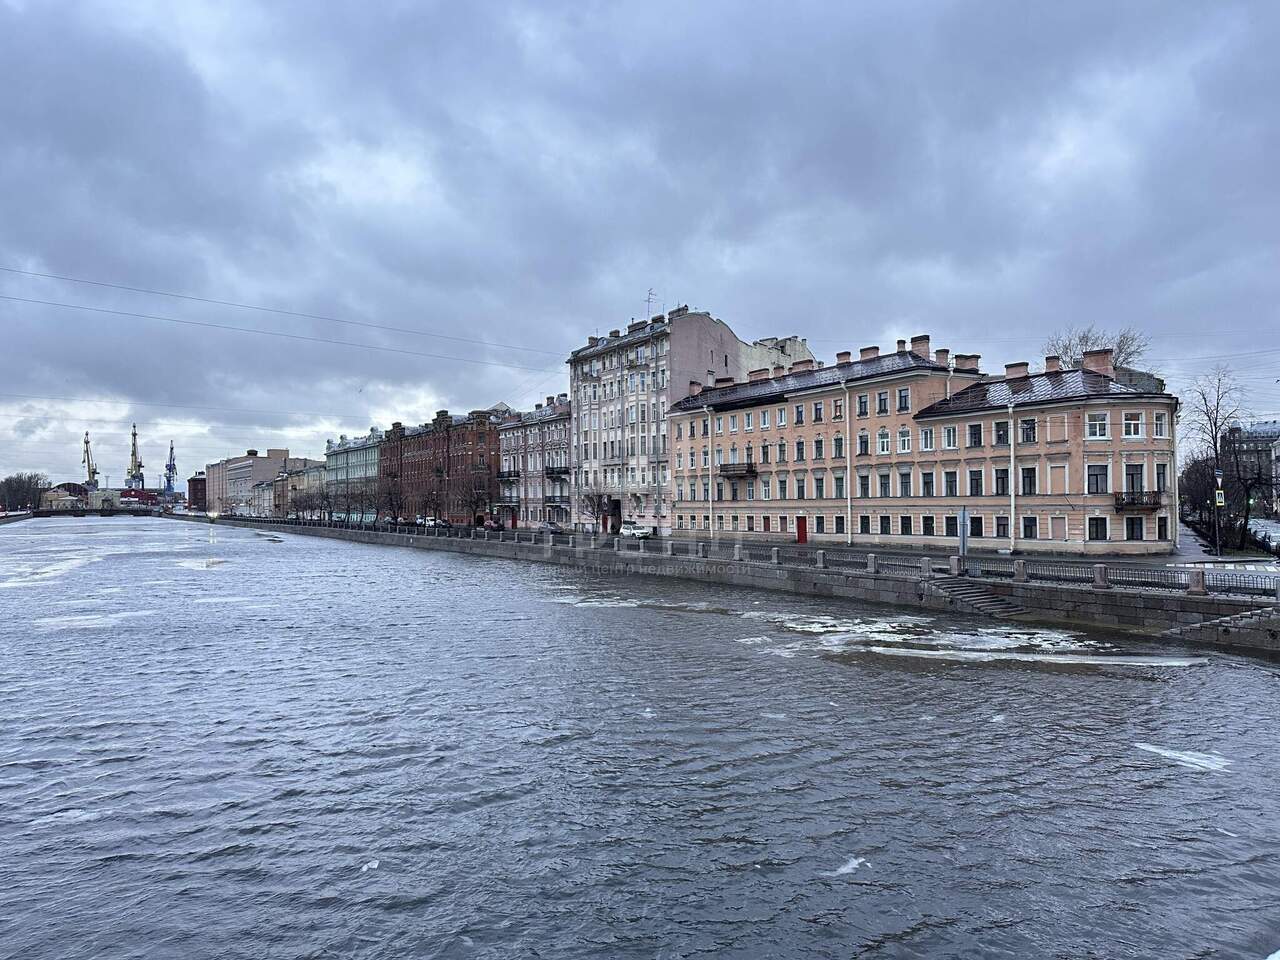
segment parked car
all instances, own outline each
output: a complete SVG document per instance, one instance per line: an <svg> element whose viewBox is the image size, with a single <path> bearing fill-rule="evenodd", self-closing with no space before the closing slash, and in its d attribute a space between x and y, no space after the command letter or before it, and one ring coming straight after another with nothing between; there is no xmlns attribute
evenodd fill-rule
<svg viewBox="0 0 1280 960"><path fill-rule="evenodd" d="M652 528L642 526L631 520L623 520L619 533L624 537L630 537L640 539L647 539L652 537Z"/></svg>
<svg viewBox="0 0 1280 960"><path fill-rule="evenodd" d="M545 521L538 524L537 529L539 532L543 532L555 534L560 534L564 532L563 528L557 522L551 521Z"/></svg>
<svg viewBox="0 0 1280 960"><path fill-rule="evenodd" d="M445 518L436 518L430 525L437 528L446 529L452 528L453 524Z"/></svg>
<svg viewBox="0 0 1280 960"><path fill-rule="evenodd" d="M505 528L501 521L494 518L491 518L484 521L483 528L488 531L503 531Z"/></svg>

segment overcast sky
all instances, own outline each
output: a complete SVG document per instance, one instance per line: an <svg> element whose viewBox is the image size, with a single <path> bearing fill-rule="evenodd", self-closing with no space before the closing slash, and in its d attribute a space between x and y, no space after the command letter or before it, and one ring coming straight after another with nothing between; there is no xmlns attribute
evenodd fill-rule
<svg viewBox="0 0 1280 960"><path fill-rule="evenodd" d="M252 445L321 456L325 437L507 401L522 406L567 387L564 356L587 337L644 316L650 288L658 311L684 302L722 317L743 337L802 334L819 356L930 332L936 346L982 354L984 369L1040 358L1045 333L1069 323L1133 324L1153 336L1150 364L1174 385L1229 356L1262 415L1280 410L1280 3L1217 3L634 3L59 2L0 0L0 267L267 307L354 323L267 312L0 271L0 296L0 314L0 473L38 468L57 480L80 478L80 437L90 430L101 470L118 486L126 468L128 423L137 420L151 483L175 440L181 475ZM238 332L196 322L314 339Z"/></svg>

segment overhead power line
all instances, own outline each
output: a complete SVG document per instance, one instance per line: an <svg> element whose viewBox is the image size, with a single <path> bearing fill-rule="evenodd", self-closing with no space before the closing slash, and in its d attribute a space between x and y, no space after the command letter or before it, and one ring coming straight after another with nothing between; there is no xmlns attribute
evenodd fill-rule
<svg viewBox="0 0 1280 960"><path fill-rule="evenodd" d="M0 294L0 300L4 300L63 308L102 314L159 321L182 325L331 345L438 360L548 373L557 368L537 368L525 365L407 350L400 348L318 337L279 331L240 327L206 321L200 321L78 304Z"/></svg>
<svg viewBox="0 0 1280 960"><path fill-rule="evenodd" d="M550 350L507 343L497 343L476 339L415 329L261 305L134 286L118 283L33 271L0 265L0 271L24 276L61 281L201 303L275 314L432 338L558 356L564 355L567 351Z"/></svg>

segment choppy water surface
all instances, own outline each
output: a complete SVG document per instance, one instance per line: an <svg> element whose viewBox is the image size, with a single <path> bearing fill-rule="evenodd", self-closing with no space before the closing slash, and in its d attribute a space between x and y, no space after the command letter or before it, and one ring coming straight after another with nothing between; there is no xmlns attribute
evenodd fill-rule
<svg viewBox="0 0 1280 960"><path fill-rule="evenodd" d="M767 957L1265 958L1280 949L1280 682L1275 664L1125 640L665 581L582 579L551 568L163 520L33 520L0 528L0 955L29 958L146 957Z"/></svg>

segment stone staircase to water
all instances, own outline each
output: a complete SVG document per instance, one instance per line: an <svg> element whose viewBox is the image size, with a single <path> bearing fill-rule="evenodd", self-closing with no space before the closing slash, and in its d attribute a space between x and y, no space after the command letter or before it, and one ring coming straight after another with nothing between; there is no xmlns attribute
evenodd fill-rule
<svg viewBox="0 0 1280 960"><path fill-rule="evenodd" d="M968 612L1003 619L1014 619L1030 615L1029 611L1015 602L997 595L978 582L961 577L945 576L928 580L929 584L952 601L956 606Z"/></svg>
<svg viewBox="0 0 1280 960"><path fill-rule="evenodd" d="M1280 650L1280 607L1271 606L1252 610L1194 624L1188 624L1163 631L1159 636L1169 639L1218 644L1228 646L1247 646L1263 649Z"/></svg>

